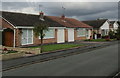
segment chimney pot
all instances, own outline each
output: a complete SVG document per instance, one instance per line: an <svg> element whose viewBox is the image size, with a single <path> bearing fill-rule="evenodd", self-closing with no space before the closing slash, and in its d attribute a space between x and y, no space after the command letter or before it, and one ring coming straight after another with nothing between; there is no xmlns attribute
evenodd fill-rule
<svg viewBox="0 0 120 78"><path fill-rule="evenodd" d="M44 13L41 11L39 14L39 16L40 20L44 20L43 17L44 17Z"/></svg>
<svg viewBox="0 0 120 78"><path fill-rule="evenodd" d="M65 19L65 15L63 14L61 17L62 21L63 20Z"/></svg>

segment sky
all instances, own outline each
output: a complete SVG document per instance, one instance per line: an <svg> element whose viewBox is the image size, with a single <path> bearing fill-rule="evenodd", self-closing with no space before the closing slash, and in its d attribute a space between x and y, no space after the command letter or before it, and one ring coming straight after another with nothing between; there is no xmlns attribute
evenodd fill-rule
<svg viewBox="0 0 120 78"><path fill-rule="evenodd" d="M25 1L19 0L4 0L3 2L2 0L0 7L1 5L1 9L0 10L14 12L18 12L32 14L39 14L39 11L42 11L46 14L44 15L53 16L62 16L60 15L65 14L66 17L70 17L75 18L82 21L85 20L94 20L99 18L103 18L111 20L117 20L118 18L118 1L120 0L100 0L100 2L99 2L96 0L89 0L89 3L88 0L76 0L78 1L74 0L52 0L52 2L51 2L47 0L38 0L40 1L36 0L23 0ZM65 9L61 8L64 7ZM39 6L40 4L40 8Z"/></svg>

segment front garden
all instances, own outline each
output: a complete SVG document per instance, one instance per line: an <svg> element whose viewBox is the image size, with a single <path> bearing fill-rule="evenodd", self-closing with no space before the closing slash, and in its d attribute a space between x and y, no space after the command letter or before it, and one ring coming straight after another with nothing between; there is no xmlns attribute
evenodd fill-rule
<svg viewBox="0 0 120 78"><path fill-rule="evenodd" d="M90 39L92 40L88 39L84 41L88 41L99 42L104 42L113 41L117 39Z"/></svg>
<svg viewBox="0 0 120 78"><path fill-rule="evenodd" d="M7 60L16 58L23 57L25 53L23 52L21 52L13 50L9 50L6 48L5 48L1 50L0 59L1 60Z"/></svg>

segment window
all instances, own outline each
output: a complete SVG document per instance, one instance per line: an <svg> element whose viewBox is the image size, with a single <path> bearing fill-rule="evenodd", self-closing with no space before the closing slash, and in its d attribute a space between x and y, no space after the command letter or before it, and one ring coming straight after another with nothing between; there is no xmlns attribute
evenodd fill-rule
<svg viewBox="0 0 120 78"><path fill-rule="evenodd" d="M22 45L31 44L33 44L33 30L31 29L22 29Z"/></svg>
<svg viewBox="0 0 120 78"><path fill-rule="evenodd" d="M55 30L53 29L49 29L46 33L45 31L45 35L44 39L53 38L54 38ZM40 37L39 38L40 40Z"/></svg>
<svg viewBox="0 0 120 78"><path fill-rule="evenodd" d="M86 32L85 28L80 28L78 29L77 30L77 37L79 37L86 36Z"/></svg>

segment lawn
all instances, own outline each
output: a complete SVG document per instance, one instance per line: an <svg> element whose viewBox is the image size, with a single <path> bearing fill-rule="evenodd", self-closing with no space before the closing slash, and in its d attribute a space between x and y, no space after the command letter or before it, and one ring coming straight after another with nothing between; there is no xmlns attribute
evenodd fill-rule
<svg viewBox="0 0 120 78"><path fill-rule="evenodd" d="M86 41L90 41L101 42L105 42L107 40L105 39L94 39L90 40L84 40ZM110 39L110 41L113 41L115 39Z"/></svg>
<svg viewBox="0 0 120 78"><path fill-rule="evenodd" d="M86 46L82 44L52 44L50 45L43 45L43 52L53 51L58 50L67 49L81 46ZM36 46L38 47L29 47L32 48L37 48L41 46Z"/></svg>

